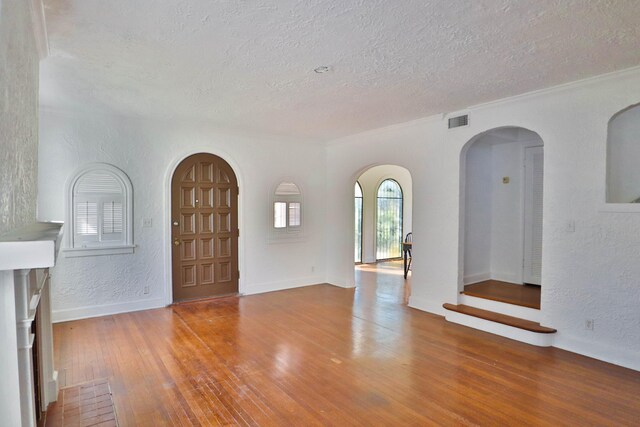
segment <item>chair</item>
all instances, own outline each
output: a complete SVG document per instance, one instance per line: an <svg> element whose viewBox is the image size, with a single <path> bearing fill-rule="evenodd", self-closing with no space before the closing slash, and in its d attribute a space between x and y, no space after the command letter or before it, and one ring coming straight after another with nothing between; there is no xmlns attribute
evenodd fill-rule
<svg viewBox="0 0 640 427"><path fill-rule="evenodd" d="M412 258L412 250L411 246L406 249L406 250L408 258L408 263L405 270L405 279L406 277L406 273L410 270ZM404 241L406 243L412 243L412 232L410 232L406 234Z"/></svg>

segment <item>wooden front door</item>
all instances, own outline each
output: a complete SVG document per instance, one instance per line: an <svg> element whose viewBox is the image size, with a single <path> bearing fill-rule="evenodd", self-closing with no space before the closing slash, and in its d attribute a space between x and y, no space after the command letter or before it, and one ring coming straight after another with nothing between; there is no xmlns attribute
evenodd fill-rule
<svg viewBox="0 0 640 427"><path fill-rule="evenodd" d="M191 156L182 161L176 169L172 178L171 200L172 220L172 277L174 302L238 293L238 212L237 201L238 191L237 180L232 169L223 159L211 154L200 153Z"/></svg>

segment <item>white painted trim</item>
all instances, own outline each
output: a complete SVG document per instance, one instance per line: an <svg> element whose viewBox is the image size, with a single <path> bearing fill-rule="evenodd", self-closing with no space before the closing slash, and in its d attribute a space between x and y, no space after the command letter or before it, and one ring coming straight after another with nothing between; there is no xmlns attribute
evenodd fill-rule
<svg viewBox="0 0 640 427"><path fill-rule="evenodd" d="M491 275L491 279L510 283L518 284L522 284L522 277L520 273L510 273L496 272L492 272Z"/></svg>
<svg viewBox="0 0 640 427"><path fill-rule="evenodd" d="M200 153L208 153L219 157L226 161L232 169L236 177L237 183L239 189L238 204L238 227L240 231L240 235L238 239L238 268L240 272L240 276L238 285L240 294L244 294L245 274L244 265L245 257L244 253L246 235L243 231L244 227L244 216L243 201L245 196L244 185L244 180L240 166L228 152L211 145L201 145L194 148L187 149L173 159L167 166L165 170L164 183L164 196L162 201L164 212L162 228L164 241L164 305L169 305L173 303L172 282L172 251L171 228L171 181L177 167L183 160L192 155Z"/></svg>
<svg viewBox="0 0 640 427"><path fill-rule="evenodd" d="M542 347L548 347L553 345L554 334L537 333L517 328L472 316L467 315L450 310L446 310L445 317L447 321L487 332L529 344Z"/></svg>
<svg viewBox="0 0 640 427"><path fill-rule="evenodd" d="M419 310L442 316L444 316L446 311L443 307L441 302L427 298L413 295L410 296L408 306Z"/></svg>
<svg viewBox="0 0 640 427"><path fill-rule="evenodd" d="M458 298L458 304L462 304L481 309L503 314L528 320L539 323L541 320L541 314L540 310L515 305L476 297L470 295L460 294Z"/></svg>
<svg viewBox="0 0 640 427"><path fill-rule="evenodd" d="M269 244L293 243L306 241L305 229L306 205L304 201L304 197L305 191L304 186L300 184L300 179L290 176L284 176L276 180L270 191L269 198L269 230L267 242ZM274 226L274 202L284 202L286 203L297 202L301 204L301 222L299 227L290 227L288 224L289 215L287 210L287 227L278 230ZM299 191L299 195L294 195L278 196L275 194L278 186L284 182L291 182L295 184Z"/></svg>
<svg viewBox="0 0 640 427"><path fill-rule="evenodd" d="M356 287L355 284L356 283L346 284L340 284L340 280L329 280L327 283L333 286L345 289L352 289Z"/></svg>
<svg viewBox="0 0 640 427"><path fill-rule="evenodd" d="M49 46L44 9L42 0L30 0L29 3L31 15L32 27L40 60L45 59L49 54Z"/></svg>
<svg viewBox="0 0 640 427"><path fill-rule="evenodd" d="M599 208L599 212L608 213L640 213L640 203L605 203Z"/></svg>
<svg viewBox="0 0 640 427"><path fill-rule="evenodd" d="M560 349L576 353L581 355L635 370L640 372L640 352L628 351L618 347L605 345L592 341L586 341L559 333L555 339L554 346Z"/></svg>
<svg viewBox="0 0 640 427"><path fill-rule="evenodd" d="M311 276L302 278L283 281L270 282L246 285L243 295L252 295L264 293L284 290L303 287L312 286L325 283L320 276Z"/></svg>
<svg viewBox="0 0 640 427"><path fill-rule="evenodd" d="M133 224L134 220L133 213L133 187L130 178L124 171L113 165L106 163L97 162L86 164L76 169L68 178L65 188L65 199L66 203L65 222L66 226L64 230L65 234L65 250L70 249L80 251L87 250L87 256L98 254L89 253L99 248L133 247ZM96 246L88 247L74 247L75 222L74 217L74 197L75 187L78 182L85 174L96 171L105 171L110 173L122 184L124 191L123 198L124 210L124 242L99 242Z"/></svg>
<svg viewBox="0 0 640 427"><path fill-rule="evenodd" d="M333 139L326 142L324 146L329 146L341 144L344 144L355 141L359 141L364 138L389 132L395 132L404 129L423 125L444 120L444 113L438 113L422 118L406 122L391 125L379 128L373 129L350 135ZM363 170L358 176L364 172Z"/></svg>
<svg viewBox="0 0 640 427"><path fill-rule="evenodd" d="M135 301L111 304L88 306L70 309L52 310L52 322L55 323L116 314L151 309L165 307L164 298L154 298L156 299L139 300Z"/></svg>
<svg viewBox="0 0 640 427"><path fill-rule="evenodd" d="M64 248L63 251L65 258L108 255L125 254L130 254L134 252L135 245L118 245L120 246L106 247L102 247L72 248Z"/></svg>
<svg viewBox="0 0 640 427"><path fill-rule="evenodd" d="M491 273L489 272L482 272L484 273L479 273L473 274L466 276L464 276L464 285L467 285L481 282L486 281L491 279Z"/></svg>
<svg viewBox="0 0 640 427"><path fill-rule="evenodd" d="M485 103L477 104L468 109L472 111L488 108L491 108L515 102L527 100L553 94L560 93L571 90L575 90L593 85L597 85L609 81L634 75L640 73L640 66L637 66L612 72L594 76L579 80L573 81L520 94L509 97L491 101Z"/></svg>

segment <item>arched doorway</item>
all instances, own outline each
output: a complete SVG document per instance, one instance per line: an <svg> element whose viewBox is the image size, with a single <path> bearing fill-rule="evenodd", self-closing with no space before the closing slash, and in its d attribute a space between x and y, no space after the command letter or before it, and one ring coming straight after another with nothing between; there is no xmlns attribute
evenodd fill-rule
<svg viewBox="0 0 640 427"><path fill-rule="evenodd" d="M172 285L174 302L233 294L238 292L238 188L236 176L229 164L221 158L209 153L198 153L185 158L177 167L173 175L171 185L171 233L172 255Z"/></svg>
<svg viewBox="0 0 640 427"><path fill-rule="evenodd" d="M542 253L543 176L544 166L543 141L537 133L518 127L505 127L490 130L475 137L466 145L462 152L461 197L461 235L463 242L461 286L465 292L489 284L493 286L514 285L541 285ZM522 292L524 288L510 288L515 292ZM537 303L539 309L539 288L537 288Z"/></svg>
<svg viewBox="0 0 640 427"><path fill-rule="evenodd" d="M396 180L389 178L383 181L378 187L376 200L377 204L376 219L376 260L381 260L397 258L402 255L403 224L403 193L402 188Z"/></svg>
<svg viewBox="0 0 640 427"><path fill-rule="evenodd" d="M354 187L354 199L355 221L355 247L354 260L357 264L362 262L362 239L363 203L363 197L362 188L357 180Z"/></svg>
<svg viewBox="0 0 640 427"><path fill-rule="evenodd" d="M369 167L358 175L353 183L355 206L354 248L356 260L361 256L361 263L355 262L355 284L359 295L389 302L408 303L410 275L405 280L402 253L402 242L406 234L412 231L412 175L406 168L395 165L379 165Z"/></svg>

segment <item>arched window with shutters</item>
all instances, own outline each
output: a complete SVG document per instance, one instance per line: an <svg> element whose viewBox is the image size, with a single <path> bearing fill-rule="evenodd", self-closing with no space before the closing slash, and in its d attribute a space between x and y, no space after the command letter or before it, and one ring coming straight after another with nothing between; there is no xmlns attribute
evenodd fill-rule
<svg viewBox="0 0 640 427"><path fill-rule="evenodd" d="M354 189L354 193L355 221L355 250L354 259L356 263L362 262L362 239L363 209L363 196L362 189L358 181L356 181Z"/></svg>
<svg viewBox="0 0 640 427"><path fill-rule="evenodd" d="M302 239L303 235L304 214L303 213L303 197L301 187L292 180L287 179L279 182L276 186L272 194L272 202L271 206L272 218L272 224L270 236L271 241L293 241Z"/></svg>
<svg viewBox="0 0 640 427"><path fill-rule="evenodd" d="M67 246L65 250L66 256L84 256L129 253L133 253L132 210L132 187L129 179L124 172L112 165L101 163L86 165L75 173L68 182L67 191L67 208L66 235Z"/></svg>
<svg viewBox="0 0 640 427"><path fill-rule="evenodd" d="M382 182L378 188L377 197L376 259L381 260L401 257L402 252L402 245L403 195L402 190L398 182L392 179L387 179Z"/></svg>

